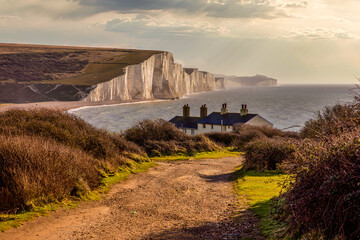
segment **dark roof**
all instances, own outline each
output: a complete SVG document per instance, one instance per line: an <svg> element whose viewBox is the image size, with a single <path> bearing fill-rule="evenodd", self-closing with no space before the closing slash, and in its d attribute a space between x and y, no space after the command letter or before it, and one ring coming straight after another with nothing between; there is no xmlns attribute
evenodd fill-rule
<svg viewBox="0 0 360 240"><path fill-rule="evenodd" d="M182 128L197 129L197 125L198 121L202 118L198 117L188 117L184 118L183 116L176 116L170 120L168 121L174 124L178 128Z"/></svg>
<svg viewBox="0 0 360 240"><path fill-rule="evenodd" d="M220 112L214 112L212 113L206 117L198 121L198 123L203 124L207 124L222 125L220 124L227 125L231 125L231 126L238 123L245 123L249 121L253 118L259 114L248 114L244 116L241 116L240 113L228 113L223 115L222 116ZM222 124L221 121L221 120L223 120Z"/></svg>

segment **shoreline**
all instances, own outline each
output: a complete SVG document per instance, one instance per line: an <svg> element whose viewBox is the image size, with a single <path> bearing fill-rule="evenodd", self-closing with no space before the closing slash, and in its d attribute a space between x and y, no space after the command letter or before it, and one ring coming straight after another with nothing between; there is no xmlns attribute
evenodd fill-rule
<svg viewBox="0 0 360 240"><path fill-rule="evenodd" d="M115 106L119 105L136 104L151 102L169 101L172 99L150 99L146 100L140 100L118 101L101 101L97 102L77 101L58 101L44 102L22 103L0 103L0 112L4 112L10 110L16 109L25 110L38 109L45 108L57 110L62 110L67 111L72 110L72 112L86 108L96 107Z"/></svg>
<svg viewBox="0 0 360 240"><path fill-rule="evenodd" d="M226 89L217 89L212 91L203 91L194 93L186 94L183 97L174 99L144 99L138 100L116 101L103 101L95 102L81 101L83 100L77 101L55 101L43 102L21 103L0 103L0 112L16 109L28 110L45 108L57 110L61 110L68 111L72 113L82 109L90 108L125 105L132 104L138 104L154 102L158 102L171 101L179 99L187 98L193 95L207 93L209 92L225 90Z"/></svg>

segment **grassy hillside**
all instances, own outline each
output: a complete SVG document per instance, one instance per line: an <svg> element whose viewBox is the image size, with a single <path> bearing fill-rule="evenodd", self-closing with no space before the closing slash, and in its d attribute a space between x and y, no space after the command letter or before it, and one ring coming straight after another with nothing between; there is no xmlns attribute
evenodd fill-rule
<svg viewBox="0 0 360 240"><path fill-rule="evenodd" d="M127 66L140 63L157 53L162 53L159 51L151 51L126 49L104 48L69 47L61 46L30 45L16 44L0 44L0 83L19 83L23 84L30 83L58 84L77 85L93 85L98 83L107 81L117 76L123 74L123 68Z"/></svg>
<svg viewBox="0 0 360 240"><path fill-rule="evenodd" d="M0 114L0 171L0 212L19 209L24 210L70 197L80 197L101 186L102 178L115 174L137 163L145 163L150 162L145 152L133 143L126 140L122 135L109 133L95 128L77 117L58 111L42 109L33 111L11 110Z"/></svg>

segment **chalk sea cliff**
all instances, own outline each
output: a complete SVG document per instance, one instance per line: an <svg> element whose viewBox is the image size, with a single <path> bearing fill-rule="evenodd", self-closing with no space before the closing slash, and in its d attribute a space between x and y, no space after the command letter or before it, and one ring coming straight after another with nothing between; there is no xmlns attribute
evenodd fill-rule
<svg viewBox="0 0 360 240"><path fill-rule="evenodd" d="M269 86L277 84L277 80L258 75L254 77L240 77L232 76L230 77L222 76L215 78L214 74L208 72L200 71L196 68L183 68L183 66L174 62L173 54L169 52L157 52L142 60L134 64L130 64L124 67L119 65L118 73L113 76L108 80L96 83L82 84L77 84L76 80L71 84L65 84L60 81L52 83L48 81L42 82L41 76L46 75L48 70L43 65L41 57L35 56L32 64L39 67L30 71L32 65L26 66L20 73L13 75L20 79L24 78L31 73L36 81L21 82L13 79L8 79L6 73L0 76L7 81L0 82L0 103L18 103L39 102L62 101L77 101L92 102L115 101L147 100L154 99L176 99L188 94L227 88L245 86ZM55 56L53 60L57 68L51 69L60 76L66 70L63 66L62 58ZM13 59L13 64L8 67L16 66L18 59ZM96 74L108 74L106 67L103 71ZM82 78L93 77L89 74ZM118 64L109 62L109 64ZM39 79L35 78L39 75Z"/></svg>
<svg viewBox="0 0 360 240"><path fill-rule="evenodd" d="M168 52L163 52L152 56L140 64L132 65L125 67L125 74L117 77L107 82L97 84L84 100L87 101L99 101L118 100L122 101L131 100L154 99L172 99L179 98L186 94L194 93L198 92L215 90L215 78L213 74L206 72L202 72L197 69L184 69L181 65L174 62L173 54Z"/></svg>

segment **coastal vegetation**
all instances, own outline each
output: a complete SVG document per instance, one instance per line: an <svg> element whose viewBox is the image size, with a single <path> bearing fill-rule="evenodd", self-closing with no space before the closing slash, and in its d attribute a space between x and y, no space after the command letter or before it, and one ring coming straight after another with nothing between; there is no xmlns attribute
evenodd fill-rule
<svg viewBox="0 0 360 240"><path fill-rule="evenodd" d="M219 145L235 148L244 152L245 160L235 185L238 192L248 195L246 185L252 184L250 179L245 178L246 174L255 175L260 178L260 187L264 187L273 181L269 176L269 171L280 176L287 176L286 181L278 182L287 187L282 189L281 194L273 194L274 199L267 198L264 202L256 203L258 207L254 207L254 202L250 202L250 209L260 217L263 233L270 239L360 239L360 194L359 190L360 182L360 157L359 153L360 145L360 112L360 103L358 97L353 104L338 104L332 107L328 107L318 113L314 118L307 121L300 133L286 132L275 129L241 125L236 125L232 133L207 133L207 137ZM273 190L262 188L265 193ZM251 190L256 191L256 186Z"/></svg>
<svg viewBox="0 0 360 240"><path fill-rule="evenodd" d="M138 123L123 133L111 133L95 128L77 117L63 112L44 109L27 111L21 110L10 110L0 114L0 212L7 213L0 216L0 221L16 225L20 218L30 219L45 210L80 199L95 199L113 183L119 181L134 172L143 171L154 165L153 161L169 161L219 157L237 155L243 152L245 159L240 169L235 172L235 189L241 199L245 200L253 211L260 219L260 228L268 239L360 239L360 192L360 157L359 153L360 143L359 110L360 104L358 100L354 104L333 106L325 109L313 119L307 121L300 133L286 132L275 129L241 125L236 125L232 133L212 133L196 136L187 135L165 120L145 120ZM26 213L31 209L33 214Z"/></svg>
<svg viewBox="0 0 360 240"><path fill-rule="evenodd" d="M179 130L171 122L160 119L158 120L145 120L138 123L126 131L124 135L127 140L135 143L144 149L148 155L152 157L156 156L171 155L193 155L198 152L207 152L219 150L221 149L206 137L202 135L191 136Z"/></svg>
<svg viewBox="0 0 360 240"><path fill-rule="evenodd" d="M33 109L28 111L24 110L11 110L0 113L0 231L6 230L11 227L19 226L22 222L43 214L60 206L73 206L80 200L99 199L99 194L108 190L110 185L120 181L132 173L143 171L156 164L148 156L163 156L175 155L182 158L215 158L238 155L238 152L230 152L223 149L203 136L192 137L183 133L165 121L160 120L140 122L124 134L108 132L94 127L77 117L61 111L46 109Z"/></svg>
<svg viewBox="0 0 360 240"><path fill-rule="evenodd" d="M292 135L276 136L272 138L257 135L244 146L245 160L243 168L245 173L253 174L254 169L260 176L271 171L276 171L287 175L282 194L264 205L260 204L261 211L268 212L272 215L259 213L257 209L250 208L261 218L261 222L276 223L265 231L261 223L265 235L272 239L360 239L360 194L359 190L360 182L360 157L359 153L360 145L359 135L360 131L359 123L360 119L359 110L360 105L358 99L356 103L347 105L337 105L326 108L313 119L306 122L305 127L301 130L300 135ZM267 180L261 183L265 184Z"/></svg>
<svg viewBox="0 0 360 240"><path fill-rule="evenodd" d="M77 117L58 111L41 109L28 111L20 110L12 110L1 113L0 118L0 174L0 211L13 211L26 210L52 202L59 201L68 197L81 197L101 186L103 177L111 176L128 168L137 163L146 163L150 161L145 152L135 144L128 141L119 134L111 134L105 131L97 129Z"/></svg>
<svg viewBox="0 0 360 240"><path fill-rule="evenodd" d="M336 105L318 113L317 117L307 122L301 133L304 137L302 141L295 143L295 155L282 164L284 169L294 176L289 191L284 194L285 199L284 208L288 215L287 219L289 230L301 236L321 236L325 239L360 239L360 193L359 189L360 183L360 157L359 152L360 146L359 135L360 131L359 122L360 118L359 111L359 101L354 104L348 105Z"/></svg>
<svg viewBox="0 0 360 240"><path fill-rule="evenodd" d="M240 201L245 202L250 206L250 210L254 212L256 216L260 219L260 229L265 237L268 239L276 239L279 232L284 232L285 226L284 222L277 220L274 216L276 214L276 204L279 202L274 200L280 197L278 196L286 190L286 182L289 177L286 173L276 170L268 170L260 172L256 170L247 170L240 166L234 173L236 179L234 183L234 187Z"/></svg>

